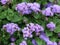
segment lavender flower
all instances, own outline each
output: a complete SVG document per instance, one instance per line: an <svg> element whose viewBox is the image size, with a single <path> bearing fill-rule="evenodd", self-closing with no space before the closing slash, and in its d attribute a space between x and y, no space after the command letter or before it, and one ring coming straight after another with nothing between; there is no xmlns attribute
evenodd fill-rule
<svg viewBox="0 0 60 45"><path fill-rule="evenodd" d="M32 42L33 45L38 45L36 41L36 40L33 39Z"/></svg>
<svg viewBox="0 0 60 45"><path fill-rule="evenodd" d="M50 41L49 38L49 36L48 38L44 32L41 32L39 38L45 41L45 42L49 42Z"/></svg>
<svg viewBox="0 0 60 45"><path fill-rule="evenodd" d="M11 43L10 45L15 45L15 43Z"/></svg>
<svg viewBox="0 0 60 45"><path fill-rule="evenodd" d="M19 45L27 45L26 41L22 41Z"/></svg>
<svg viewBox="0 0 60 45"><path fill-rule="evenodd" d="M50 29L50 31L53 31L55 29L56 25L52 22L49 23L45 26L48 26L46 27Z"/></svg>
<svg viewBox="0 0 60 45"><path fill-rule="evenodd" d="M26 38L29 37L27 38L32 38L33 34L32 36L33 31L34 33L35 31L37 36L37 33L40 33L40 31L44 31L44 28L41 26L37 24L32 23L28 24L27 24L25 28L22 30L24 39L26 36Z"/></svg>
<svg viewBox="0 0 60 45"><path fill-rule="evenodd" d="M55 5L52 6L51 9L52 7L52 12L55 13L60 13L60 6L55 4Z"/></svg>
<svg viewBox="0 0 60 45"><path fill-rule="evenodd" d="M7 31L11 36L15 31L19 31L20 29L17 24L11 23L7 23L9 24L3 25L3 29L6 29L6 33Z"/></svg>
<svg viewBox="0 0 60 45"><path fill-rule="evenodd" d="M44 10L42 10L42 14L46 16L53 16L55 14L51 11L51 7L49 7Z"/></svg>
<svg viewBox="0 0 60 45"><path fill-rule="evenodd" d="M7 0L1 0L0 2L4 5L5 4L9 1Z"/></svg>

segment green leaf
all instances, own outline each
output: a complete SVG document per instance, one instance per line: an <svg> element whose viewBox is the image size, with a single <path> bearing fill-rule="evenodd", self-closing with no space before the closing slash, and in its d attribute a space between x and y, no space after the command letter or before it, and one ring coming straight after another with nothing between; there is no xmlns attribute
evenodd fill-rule
<svg viewBox="0 0 60 45"><path fill-rule="evenodd" d="M0 13L0 19L2 19L6 18L7 14L7 11L3 11L5 12Z"/></svg>
<svg viewBox="0 0 60 45"><path fill-rule="evenodd" d="M17 22L22 20L22 16L20 15L18 15L18 13L12 11L14 10L9 9L8 10L7 20L11 21L12 22Z"/></svg>
<svg viewBox="0 0 60 45"><path fill-rule="evenodd" d="M23 41L22 38L20 38L16 40L16 45L20 45L18 44L21 43Z"/></svg>
<svg viewBox="0 0 60 45"><path fill-rule="evenodd" d="M48 36L52 36L53 34L54 33L48 30L45 30L46 35Z"/></svg>
<svg viewBox="0 0 60 45"><path fill-rule="evenodd" d="M50 0L48 1L53 2L55 0Z"/></svg>
<svg viewBox="0 0 60 45"><path fill-rule="evenodd" d="M57 36L53 36L49 39L54 42L57 41Z"/></svg>
<svg viewBox="0 0 60 45"><path fill-rule="evenodd" d="M17 0L19 1L15 0L12 0L12 2L14 5L22 2L22 0Z"/></svg>
<svg viewBox="0 0 60 45"><path fill-rule="evenodd" d="M60 5L60 0L58 0L58 4Z"/></svg>
<svg viewBox="0 0 60 45"><path fill-rule="evenodd" d="M31 0L22 0L22 2L29 2Z"/></svg>
<svg viewBox="0 0 60 45"><path fill-rule="evenodd" d="M0 12L1 12L3 8L2 7L1 5L0 7Z"/></svg>
<svg viewBox="0 0 60 45"><path fill-rule="evenodd" d="M35 19L37 19L41 17L39 14L35 14L33 15Z"/></svg>
<svg viewBox="0 0 60 45"><path fill-rule="evenodd" d="M23 40L23 36L21 34L19 38L19 36L16 37L16 34L14 37L18 38L15 43L17 44L15 45L19 45L19 42L20 44Z"/></svg>
<svg viewBox="0 0 60 45"><path fill-rule="evenodd" d="M32 44L31 40L27 40L27 44L29 45L33 45Z"/></svg>
<svg viewBox="0 0 60 45"><path fill-rule="evenodd" d="M13 16L8 16L7 19L13 22L17 22L22 20L22 16L15 15Z"/></svg>
<svg viewBox="0 0 60 45"><path fill-rule="evenodd" d="M60 23L60 19L54 17L53 22L57 25L59 25Z"/></svg>
<svg viewBox="0 0 60 45"><path fill-rule="evenodd" d="M56 29L54 31L55 33L59 33L60 31L60 25L56 26Z"/></svg>
<svg viewBox="0 0 60 45"><path fill-rule="evenodd" d="M39 38L35 38L37 43L39 44L37 45L45 45L45 42Z"/></svg>

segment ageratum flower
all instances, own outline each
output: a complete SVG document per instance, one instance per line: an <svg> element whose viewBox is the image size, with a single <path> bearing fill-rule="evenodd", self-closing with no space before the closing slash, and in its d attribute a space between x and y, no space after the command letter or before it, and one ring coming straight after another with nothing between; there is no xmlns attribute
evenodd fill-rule
<svg viewBox="0 0 60 45"><path fill-rule="evenodd" d="M50 41L48 36L45 36L47 35L43 32L41 32L39 38L45 41L46 43Z"/></svg>
<svg viewBox="0 0 60 45"><path fill-rule="evenodd" d="M44 29L41 25L37 24L35 24L34 28L35 26L35 32L37 33L41 31L44 31Z"/></svg>
<svg viewBox="0 0 60 45"><path fill-rule="evenodd" d="M55 5L52 6L51 9L52 7L52 12L55 13L60 13L60 6L55 4Z"/></svg>
<svg viewBox="0 0 60 45"><path fill-rule="evenodd" d="M10 43L10 45L15 45L15 43Z"/></svg>
<svg viewBox="0 0 60 45"><path fill-rule="evenodd" d="M60 37L60 33L58 33L58 37Z"/></svg>
<svg viewBox="0 0 60 45"><path fill-rule="evenodd" d="M17 4L16 8L15 8L19 13L24 14L30 14L31 12L31 11L28 7L26 2L21 3Z"/></svg>
<svg viewBox="0 0 60 45"><path fill-rule="evenodd" d="M22 41L19 45L27 45L26 41Z"/></svg>
<svg viewBox="0 0 60 45"><path fill-rule="evenodd" d="M54 30L56 26L53 22L48 23L46 26L48 26L46 27L50 29L50 31L54 31Z"/></svg>
<svg viewBox="0 0 60 45"><path fill-rule="evenodd" d="M42 10L42 14L46 16L53 16L55 14L51 11L51 7L49 7L44 10Z"/></svg>
<svg viewBox="0 0 60 45"><path fill-rule="evenodd" d="M43 32L41 32L39 38L43 40L48 44L46 45L57 45L57 43L55 42L50 41L48 36L45 36L47 35Z"/></svg>
<svg viewBox="0 0 60 45"><path fill-rule="evenodd" d="M33 33L34 30L36 33L37 33L41 31L44 31L44 29L41 25L32 23L28 24L27 23L27 27L29 27Z"/></svg>
<svg viewBox="0 0 60 45"><path fill-rule="evenodd" d="M23 2L18 4L17 3L15 10L16 10L20 13L24 15L25 14L29 14L33 11L37 13L38 12L40 11L39 7L40 9L40 5L37 3L29 3Z"/></svg>
<svg viewBox="0 0 60 45"><path fill-rule="evenodd" d="M45 6L45 8L47 8L53 5L52 2L48 2Z"/></svg>
<svg viewBox="0 0 60 45"><path fill-rule="evenodd" d="M31 31L31 32L35 31L34 25L36 24L32 23L29 23L31 24L26 24L26 25Z"/></svg>
<svg viewBox="0 0 60 45"><path fill-rule="evenodd" d="M17 24L11 23L7 23L9 24L3 25L3 29L7 30L5 31L8 32L11 36L15 31L19 31L20 29Z"/></svg>
<svg viewBox="0 0 60 45"><path fill-rule="evenodd" d="M25 37L28 38L32 38L33 35L32 34L34 31L37 35L37 33L40 33L40 31L44 31L44 28L41 26L37 24L32 23L28 24L27 24L25 28L22 30L24 39Z"/></svg>
<svg viewBox="0 0 60 45"><path fill-rule="evenodd" d="M60 41L59 40L58 45L60 45Z"/></svg>
<svg viewBox="0 0 60 45"><path fill-rule="evenodd" d="M32 38L33 34L32 36L32 33L28 27L26 27L22 30L24 39L31 38Z"/></svg>
<svg viewBox="0 0 60 45"><path fill-rule="evenodd" d="M9 1L7 0L1 0L0 2L4 5L5 4Z"/></svg>
<svg viewBox="0 0 60 45"><path fill-rule="evenodd" d="M11 42L13 42L17 39L14 37L12 37L10 38Z"/></svg>
<svg viewBox="0 0 60 45"><path fill-rule="evenodd" d="M46 45L57 45L57 43L55 42L50 41L46 43L48 44Z"/></svg>
<svg viewBox="0 0 60 45"><path fill-rule="evenodd" d="M26 4L30 7L30 9L36 13L40 12L40 4L39 4L35 2L36 3L30 3Z"/></svg>
<svg viewBox="0 0 60 45"><path fill-rule="evenodd" d="M32 39L32 44L34 45L38 45L36 41L37 40Z"/></svg>

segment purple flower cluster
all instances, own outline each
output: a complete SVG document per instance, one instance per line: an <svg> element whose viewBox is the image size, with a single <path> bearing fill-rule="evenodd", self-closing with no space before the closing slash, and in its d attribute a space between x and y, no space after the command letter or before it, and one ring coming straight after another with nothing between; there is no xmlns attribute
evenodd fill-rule
<svg viewBox="0 0 60 45"><path fill-rule="evenodd" d="M29 24L27 24L25 28L22 30L23 34L23 37L26 38L32 38L33 37L32 33L35 32L36 32L36 34L40 32L40 31L44 31L44 28L41 26L37 24L31 23Z"/></svg>
<svg viewBox="0 0 60 45"><path fill-rule="evenodd" d="M16 40L15 37L11 37L10 39L12 43L13 42Z"/></svg>
<svg viewBox="0 0 60 45"><path fill-rule="evenodd" d="M54 4L52 2L48 2L45 6L45 8L52 6Z"/></svg>
<svg viewBox="0 0 60 45"><path fill-rule="evenodd" d="M46 16L53 16L55 14L51 11L51 7L49 7L44 10L42 10L42 14Z"/></svg>
<svg viewBox="0 0 60 45"><path fill-rule="evenodd" d="M60 6L55 4L50 6L48 4L49 8L48 6L45 10L42 10L42 14L46 16L52 16L56 13L59 13L60 15Z"/></svg>
<svg viewBox="0 0 60 45"><path fill-rule="evenodd" d="M52 7L52 12L55 13L60 13L60 6L55 4L55 5L52 6L51 9Z"/></svg>
<svg viewBox="0 0 60 45"><path fill-rule="evenodd" d="M33 11L37 13L40 11L39 7L40 9L40 5L37 3L29 3L23 2L18 4L17 3L15 10L16 10L20 13L24 15L25 14L29 14Z"/></svg>
<svg viewBox="0 0 60 45"><path fill-rule="evenodd" d="M26 40L28 38L26 37L32 38L33 34L32 36L32 33L28 27L26 27L22 30L23 34L23 36Z"/></svg>
<svg viewBox="0 0 60 45"><path fill-rule="evenodd" d="M37 40L32 39L32 44L34 45L38 45L36 41Z"/></svg>
<svg viewBox="0 0 60 45"><path fill-rule="evenodd" d="M50 29L50 31L53 31L55 29L56 25L52 22L49 23L45 26L48 26L46 27Z"/></svg>
<svg viewBox="0 0 60 45"><path fill-rule="evenodd" d="M26 41L22 41L19 45L27 45Z"/></svg>
<svg viewBox="0 0 60 45"><path fill-rule="evenodd" d="M9 24L3 25L3 29L7 30L5 31L8 32L11 36L15 31L19 31L20 29L17 24L11 23L7 23Z"/></svg>
<svg viewBox="0 0 60 45"><path fill-rule="evenodd" d="M48 44L46 45L57 45L57 43L55 42L50 41L46 43Z"/></svg>
<svg viewBox="0 0 60 45"><path fill-rule="evenodd" d="M9 1L7 0L1 0L0 2L4 5L5 4Z"/></svg>
<svg viewBox="0 0 60 45"><path fill-rule="evenodd" d="M60 41L59 40L58 45L60 45Z"/></svg>
<svg viewBox="0 0 60 45"><path fill-rule="evenodd" d="M49 37L47 36L46 35L44 32L41 32L39 38L43 40L48 44L46 45L57 45L57 43L55 42L50 41Z"/></svg>
<svg viewBox="0 0 60 45"><path fill-rule="evenodd" d="M15 45L15 43L11 43L10 45Z"/></svg>
<svg viewBox="0 0 60 45"><path fill-rule="evenodd" d="M48 36L45 36L47 35L43 32L41 32L39 38L45 41L45 42L49 42L50 41Z"/></svg>
<svg viewBox="0 0 60 45"><path fill-rule="evenodd" d="M39 4L35 2L36 3L27 3L28 7L30 7L30 9L36 13L40 12L40 8L39 10L40 6L40 4Z"/></svg>
<svg viewBox="0 0 60 45"><path fill-rule="evenodd" d="M60 37L60 31L58 34L58 37Z"/></svg>

